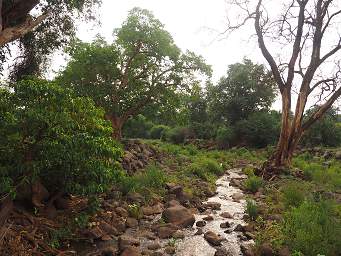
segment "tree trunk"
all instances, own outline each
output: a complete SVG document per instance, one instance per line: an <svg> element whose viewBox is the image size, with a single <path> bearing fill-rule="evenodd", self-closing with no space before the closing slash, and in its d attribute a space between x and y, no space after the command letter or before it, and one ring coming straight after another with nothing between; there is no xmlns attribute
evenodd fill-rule
<svg viewBox="0 0 341 256"><path fill-rule="evenodd" d="M111 121L113 130L112 135L113 138L119 141L122 139L122 128L124 123L124 119L121 118L113 115L107 115L106 118Z"/></svg>

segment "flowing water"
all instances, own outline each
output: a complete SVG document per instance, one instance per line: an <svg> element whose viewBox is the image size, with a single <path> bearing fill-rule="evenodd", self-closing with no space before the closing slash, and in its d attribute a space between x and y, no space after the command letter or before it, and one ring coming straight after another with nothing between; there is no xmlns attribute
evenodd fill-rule
<svg viewBox="0 0 341 256"><path fill-rule="evenodd" d="M213 197L209 198L207 202L217 202L221 204L221 210L214 210L208 213L196 214L196 221L202 220L205 216L209 215L213 217L213 220L207 222L206 226L202 227L203 233L210 231L220 235L225 239L222 243L222 247L232 256L242 255L240 248L241 243L243 243L240 239L241 232L233 231L238 224L244 225L246 224L243 219L246 203L244 199L237 201L233 200L232 195L236 193L243 193L240 189L231 185L230 182L233 179L242 179L247 178L243 173L242 175L241 169L232 169L226 172L228 173L216 181L217 189L217 194ZM197 229L194 224L193 228L186 231L185 238L177 244L176 256L213 256L217 250L209 244L204 238L204 235L195 235ZM227 221L231 224L230 233L224 233L225 229L220 228L220 224ZM233 218L224 218L219 215L224 212L227 212L231 214ZM248 243L253 243L253 241L248 241Z"/></svg>

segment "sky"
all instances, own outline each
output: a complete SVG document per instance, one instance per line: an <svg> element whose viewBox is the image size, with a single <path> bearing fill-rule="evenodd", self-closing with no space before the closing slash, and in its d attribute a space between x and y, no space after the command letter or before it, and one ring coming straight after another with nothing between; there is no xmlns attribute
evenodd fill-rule
<svg viewBox="0 0 341 256"><path fill-rule="evenodd" d="M105 37L108 41L112 41L112 33L115 28L120 27L122 23L126 18L130 10L135 7L141 7L149 10L165 25L165 29L172 35L178 47L185 51L187 49L203 56L208 64L212 66L213 71L212 82L217 82L219 78L225 75L229 65L241 61L246 57L257 63L265 63L263 58L254 38L249 38L253 31L252 25L228 36L221 34L226 28L228 11L226 0L103 0L103 4L98 12L101 24L97 26L85 23L79 24L78 36L81 40L90 41L94 38L96 34L100 34ZM59 71L66 63L63 56L57 55L52 68L53 71ZM280 102L277 100L274 105L275 110L280 108Z"/></svg>

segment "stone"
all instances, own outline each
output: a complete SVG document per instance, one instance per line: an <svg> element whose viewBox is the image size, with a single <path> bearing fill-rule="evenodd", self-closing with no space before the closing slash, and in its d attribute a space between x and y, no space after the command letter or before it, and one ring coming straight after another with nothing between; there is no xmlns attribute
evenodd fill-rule
<svg viewBox="0 0 341 256"><path fill-rule="evenodd" d="M232 198L233 200L238 202L239 201L244 198L244 195L241 193L234 193L232 196Z"/></svg>
<svg viewBox="0 0 341 256"><path fill-rule="evenodd" d="M168 202L167 203L167 207L171 207L175 206L180 205L180 202L174 199L173 199Z"/></svg>
<svg viewBox="0 0 341 256"><path fill-rule="evenodd" d="M214 219L213 216L209 215L205 217L204 216L203 220L208 221L212 221Z"/></svg>
<svg viewBox="0 0 341 256"><path fill-rule="evenodd" d="M106 222L102 221L99 225L100 229L107 233L107 234L112 235L118 235L118 233L119 233L117 229Z"/></svg>
<svg viewBox="0 0 341 256"><path fill-rule="evenodd" d="M209 244L210 242L210 244L215 246L219 246L221 245L221 241L223 240L220 236L211 231L207 231L204 235L204 237Z"/></svg>
<svg viewBox="0 0 341 256"><path fill-rule="evenodd" d="M224 222L220 224L220 228L224 228L225 229L226 228L230 228L230 223L228 222Z"/></svg>
<svg viewBox="0 0 341 256"><path fill-rule="evenodd" d="M143 214L148 216L162 213L163 209L163 208L162 204L158 203L160 204L156 204L153 206L146 206L142 207L142 210Z"/></svg>
<svg viewBox="0 0 341 256"><path fill-rule="evenodd" d="M185 236L184 232L180 230L177 230L172 236L173 238L178 239L183 239Z"/></svg>
<svg viewBox="0 0 341 256"><path fill-rule="evenodd" d="M155 243L152 243L148 245L147 246L148 249L151 250L157 250L161 248L161 245L157 242L153 242Z"/></svg>
<svg viewBox="0 0 341 256"><path fill-rule="evenodd" d="M221 204L217 202L207 202L205 205L205 207L213 210L220 210L221 208Z"/></svg>
<svg viewBox="0 0 341 256"><path fill-rule="evenodd" d="M260 254L263 256L273 256L274 254L274 252L270 243L264 243L260 246L259 251L260 249Z"/></svg>
<svg viewBox="0 0 341 256"><path fill-rule="evenodd" d="M255 226L252 224L250 223L245 226L242 226L242 231L245 232L253 232L255 230Z"/></svg>
<svg viewBox="0 0 341 256"><path fill-rule="evenodd" d="M129 216L127 210L122 207L117 207L115 210L118 215L122 217L127 218Z"/></svg>
<svg viewBox="0 0 341 256"><path fill-rule="evenodd" d="M127 235L123 235L119 237L119 247L121 250L125 250L125 249L130 247L131 246L138 246L140 245L140 241L137 239L133 237Z"/></svg>
<svg viewBox="0 0 341 256"><path fill-rule="evenodd" d="M268 218L268 220L277 221L275 222L280 222L284 219L283 218L280 214L272 214L274 215L269 215Z"/></svg>
<svg viewBox="0 0 341 256"><path fill-rule="evenodd" d="M234 231L239 232L243 232L244 231L244 227L240 224L238 224L234 229Z"/></svg>
<svg viewBox="0 0 341 256"><path fill-rule="evenodd" d="M291 254L289 247L285 246L281 248L278 253L279 256L290 256Z"/></svg>
<svg viewBox="0 0 341 256"><path fill-rule="evenodd" d="M183 187L179 185L177 185L169 189L169 194L174 194L178 197L182 195L183 193Z"/></svg>
<svg viewBox="0 0 341 256"><path fill-rule="evenodd" d="M233 218L233 216L228 212L222 212L220 215L221 217L226 218Z"/></svg>
<svg viewBox="0 0 341 256"><path fill-rule="evenodd" d="M340 160L341 160L341 151L337 151L335 154L335 159Z"/></svg>
<svg viewBox="0 0 341 256"><path fill-rule="evenodd" d="M216 252L215 252L214 256L228 256L230 255L225 248L217 248Z"/></svg>
<svg viewBox="0 0 341 256"><path fill-rule="evenodd" d="M129 228L134 228L138 226L138 221L136 219L129 217L126 219L126 226Z"/></svg>
<svg viewBox="0 0 341 256"><path fill-rule="evenodd" d="M166 253L171 255L175 254L176 250L175 247L171 246L167 246L166 248L165 246L165 251Z"/></svg>
<svg viewBox="0 0 341 256"><path fill-rule="evenodd" d="M106 235L105 232L104 232L97 226L95 226L91 228L83 231L83 235L90 239L99 239L103 236Z"/></svg>
<svg viewBox="0 0 341 256"><path fill-rule="evenodd" d="M203 230L200 228L198 228L195 234L196 235L202 235L203 234Z"/></svg>
<svg viewBox="0 0 341 256"><path fill-rule="evenodd" d="M121 254L121 256L140 256L141 254L138 248L131 246L127 247L126 250L125 248Z"/></svg>
<svg viewBox="0 0 341 256"><path fill-rule="evenodd" d="M204 221L197 221L196 224L197 227L204 227L206 224L206 222Z"/></svg>
<svg viewBox="0 0 341 256"><path fill-rule="evenodd" d="M249 245L241 244L240 249L241 247L241 252L242 252L244 256L254 256L254 254L252 250Z"/></svg>
<svg viewBox="0 0 341 256"><path fill-rule="evenodd" d="M141 203L144 202L144 197L140 194L136 192L129 192L127 195L127 199L131 202Z"/></svg>
<svg viewBox="0 0 341 256"><path fill-rule="evenodd" d="M195 219L194 215L191 211L186 208L182 206L178 205L179 206L174 206L167 209L163 211L162 216L164 220L168 223L172 223L176 225L184 228L193 226Z"/></svg>
<svg viewBox="0 0 341 256"><path fill-rule="evenodd" d="M172 237L172 236L178 229L178 227L171 223L168 223L168 224L160 226L157 228L156 229L156 233L159 238L164 239Z"/></svg>

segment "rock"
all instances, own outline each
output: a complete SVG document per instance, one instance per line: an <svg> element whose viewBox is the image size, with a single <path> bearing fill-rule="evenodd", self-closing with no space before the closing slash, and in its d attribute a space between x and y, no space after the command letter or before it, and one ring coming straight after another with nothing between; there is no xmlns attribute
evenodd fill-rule
<svg viewBox="0 0 341 256"><path fill-rule="evenodd" d="M278 253L279 256L290 256L291 254L289 247L285 246L281 248Z"/></svg>
<svg viewBox="0 0 341 256"><path fill-rule="evenodd" d="M255 239L255 235L250 232L245 232L244 234L247 239L248 240Z"/></svg>
<svg viewBox="0 0 341 256"><path fill-rule="evenodd" d="M120 219L116 219L111 223L113 223L115 228L120 232L124 232L126 229L126 224L124 220Z"/></svg>
<svg viewBox="0 0 341 256"><path fill-rule="evenodd" d="M219 236L213 232L211 231L207 231L204 235L204 237L208 243L210 243L212 245L217 246L221 245L221 241L224 240Z"/></svg>
<svg viewBox="0 0 341 256"><path fill-rule="evenodd" d="M213 216L209 215L205 217L204 216L203 220L208 221L212 221L214 219Z"/></svg>
<svg viewBox="0 0 341 256"><path fill-rule="evenodd" d="M224 212L220 214L221 217L226 218L233 218L233 216L228 212Z"/></svg>
<svg viewBox="0 0 341 256"><path fill-rule="evenodd" d="M340 160L341 160L341 151L337 151L335 154L335 159Z"/></svg>
<svg viewBox="0 0 341 256"><path fill-rule="evenodd" d="M99 255L104 256L113 256L117 255L118 251L118 249L114 246L109 246L101 250L101 254Z"/></svg>
<svg viewBox="0 0 341 256"><path fill-rule="evenodd" d="M178 239L183 239L185 236L184 232L180 230L177 230L172 236L173 238Z"/></svg>
<svg viewBox="0 0 341 256"><path fill-rule="evenodd" d="M141 194L134 192L129 192L127 195L127 199L131 202L133 202L140 203L140 204L144 202L144 198Z"/></svg>
<svg viewBox="0 0 341 256"><path fill-rule="evenodd" d="M63 197L58 197L54 202L54 204L57 210L65 210L70 209L71 205L71 200L68 199Z"/></svg>
<svg viewBox="0 0 341 256"><path fill-rule="evenodd" d="M272 248L271 244L267 243L264 243L260 246L259 251L260 249L260 254L263 256L273 256L274 254L274 252Z"/></svg>
<svg viewBox="0 0 341 256"><path fill-rule="evenodd" d="M238 224L234 229L234 231L239 232L243 232L244 231L244 227L240 224Z"/></svg>
<svg viewBox="0 0 341 256"><path fill-rule="evenodd" d="M94 226L96 227L93 227L89 229L85 230L82 232L84 236L85 236L90 239L99 239L104 236L107 235L106 233L101 230L98 226Z"/></svg>
<svg viewBox="0 0 341 256"><path fill-rule="evenodd" d="M132 246L138 246L140 245L140 241L137 239L136 239L133 237L127 235L123 235L119 237L119 248L122 250L124 250Z"/></svg>
<svg viewBox="0 0 341 256"><path fill-rule="evenodd" d="M118 233L119 233L117 229L109 224L103 221L99 224L100 229L107 233L107 234L112 235L118 235Z"/></svg>
<svg viewBox="0 0 341 256"><path fill-rule="evenodd" d="M125 248L121 254L121 256L140 256L141 254L138 248L131 246L127 247L126 250Z"/></svg>
<svg viewBox="0 0 341 256"><path fill-rule="evenodd" d="M184 228L187 227L193 226L194 222L195 222L195 218L192 212L186 208L182 206L178 205L179 206L174 206L167 209L163 211L162 216L164 220L168 223L172 223L179 226Z"/></svg>
<svg viewBox="0 0 341 256"><path fill-rule="evenodd" d="M242 226L242 231L245 232L253 232L255 230L255 226L252 224L250 223L245 226Z"/></svg>
<svg viewBox="0 0 341 256"><path fill-rule="evenodd" d="M167 203L167 207L171 207L175 206L180 205L179 201L178 201L174 199L173 199L168 202Z"/></svg>
<svg viewBox="0 0 341 256"><path fill-rule="evenodd" d="M225 248L217 248L216 252L215 252L214 256L229 256L229 254Z"/></svg>
<svg viewBox="0 0 341 256"><path fill-rule="evenodd" d="M242 193L234 193L232 196L232 198L233 200L238 202L245 197L244 196Z"/></svg>
<svg viewBox="0 0 341 256"><path fill-rule="evenodd" d="M156 233L159 238L164 239L172 237L172 236L178 229L178 227L171 223L168 223L168 224L160 226L156 228Z"/></svg>
<svg viewBox="0 0 341 256"><path fill-rule="evenodd" d="M149 216L149 215L153 215L157 214L162 213L163 209L163 208L162 204L158 203L160 204L157 204L153 206L146 206L142 207L142 210L143 214Z"/></svg>
<svg viewBox="0 0 341 256"><path fill-rule="evenodd" d="M129 216L127 210L122 207L117 207L115 210L116 213L120 216L126 218Z"/></svg>
<svg viewBox="0 0 341 256"><path fill-rule="evenodd" d="M198 228L195 234L196 235L202 235L203 234L203 230L200 228Z"/></svg>
<svg viewBox="0 0 341 256"><path fill-rule="evenodd" d="M196 224L197 227L204 227L206 224L206 222L204 221L197 221Z"/></svg>
<svg viewBox="0 0 341 256"><path fill-rule="evenodd" d="M166 253L171 255L175 254L176 249L174 248L176 247L171 246L167 246L166 248L165 246L165 251Z"/></svg>
<svg viewBox="0 0 341 256"><path fill-rule="evenodd" d="M183 193L183 187L179 185L177 185L169 189L168 193L170 194L174 194L178 197L182 195Z"/></svg>
<svg viewBox="0 0 341 256"><path fill-rule="evenodd" d="M138 221L136 219L129 217L126 219L126 226L130 228L134 228L138 226Z"/></svg>
<svg viewBox="0 0 341 256"><path fill-rule="evenodd" d="M147 249L143 249L141 252L142 255L146 255L149 256L153 254L153 251Z"/></svg>
<svg viewBox="0 0 341 256"><path fill-rule="evenodd" d="M157 250L161 248L161 245L157 242L153 242L155 243L152 243L148 245L147 246L148 249L151 250Z"/></svg>
<svg viewBox="0 0 341 256"><path fill-rule="evenodd" d="M241 252L242 252L244 256L254 256L254 254L252 250L249 245L241 244L240 249L241 247Z"/></svg>
<svg viewBox="0 0 341 256"><path fill-rule="evenodd" d="M280 222L284 219L283 218L280 214L274 214L269 216L268 215L268 220L277 221L275 222Z"/></svg>
<svg viewBox="0 0 341 256"><path fill-rule="evenodd" d="M229 228L230 227L230 223L228 222L224 222L220 224L220 228Z"/></svg>
<svg viewBox="0 0 341 256"><path fill-rule="evenodd" d="M204 205L205 207L206 208L214 210L220 210L221 208L221 204L217 202L208 202Z"/></svg>

